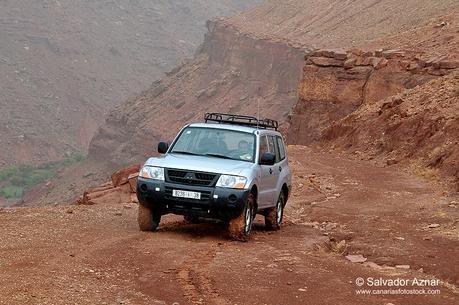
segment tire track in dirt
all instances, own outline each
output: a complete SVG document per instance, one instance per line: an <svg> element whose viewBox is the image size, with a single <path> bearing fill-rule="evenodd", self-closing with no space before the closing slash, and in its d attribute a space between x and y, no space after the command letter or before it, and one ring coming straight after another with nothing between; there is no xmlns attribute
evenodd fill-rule
<svg viewBox="0 0 459 305"><path fill-rule="evenodd" d="M213 245L210 249L205 249L197 251L190 255L178 269L177 275L177 279L181 286L184 293L184 297L188 300L190 304L206 304L227 305L231 304L230 302L221 296L219 294L214 287L212 280L208 277L209 271L208 273L209 266L215 258L217 251Z"/></svg>

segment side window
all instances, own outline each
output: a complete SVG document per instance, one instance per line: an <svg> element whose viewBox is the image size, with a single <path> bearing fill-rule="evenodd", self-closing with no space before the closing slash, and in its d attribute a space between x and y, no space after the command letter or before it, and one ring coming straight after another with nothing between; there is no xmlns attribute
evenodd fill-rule
<svg viewBox="0 0 459 305"><path fill-rule="evenodd" d="M278 136L276 137L278 146L280 160L284 160L285 158L285 149L283 141L281 137Z"/></svg>
<svg viewBox="0 0 459 305"><path fill-rule="evenodd" d="M277 148L276 141L274 136L269 135L268 138L268 142L269 152L272 153L276 155L276 163L279 162L280 158L279 157L279 153Z"/></svg>
<svg viewBox="0 0 459 305"><path fill-rule="evenodd" d="M260 159L261 160L262 155L267 152L269 152L269 148L267 138L266 136L261 136L260 139L260 147L259 151Z"/></svg>

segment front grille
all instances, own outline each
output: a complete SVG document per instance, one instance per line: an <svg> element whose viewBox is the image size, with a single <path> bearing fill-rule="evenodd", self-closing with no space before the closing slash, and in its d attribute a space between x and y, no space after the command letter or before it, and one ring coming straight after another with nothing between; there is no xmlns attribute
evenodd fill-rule
<svg viewBox="0 0 459 305"><path fill-rule="evenodd" d="M166 169L166 181L181 184L187 185L206 186L214 186L218 179L218 174L200 172L190 171L171 169Z"/></svg>
<svg viewBox="0 0 459 305"><path fill-rule="evenodd" d="M168 175L174 177L178 177L182 178L186 176L187 172L186 171L182 171L169 169L168 171Z"/></svg>

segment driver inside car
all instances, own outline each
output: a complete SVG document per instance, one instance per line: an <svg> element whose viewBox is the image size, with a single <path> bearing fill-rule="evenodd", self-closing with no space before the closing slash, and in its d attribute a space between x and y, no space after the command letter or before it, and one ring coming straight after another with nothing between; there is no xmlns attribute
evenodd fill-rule
<svg viewBox="0 0 459 305"><path fill-rule="evenodd" d="M250 150L248 141L242 140L238 143L238 148L237 153L240 159L247 160L251 160L252 158L252 153Z"/></svg>

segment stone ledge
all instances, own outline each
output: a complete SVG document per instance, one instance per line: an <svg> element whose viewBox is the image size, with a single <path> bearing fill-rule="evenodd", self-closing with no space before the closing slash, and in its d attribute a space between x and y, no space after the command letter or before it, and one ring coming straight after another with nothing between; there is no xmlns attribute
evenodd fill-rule
<svg viewBox="0 0 459 305"><path fill-rule="evenodd" d="M350 69L356 66L370 66L376 69L384 68L392 62L396 63L403 69L415 73L425 72L434 75L445 75L450 70L459 68L459 61L450 59L446 56L438 56L425 60L421 59L421 54L412 51L396 49L363 50L358 48L351 48L347 50L337 49L323 49L308 51L305 54L306 65L303 72L316 72L317 68L326 67L342 67L345 69Z"/></svg>

